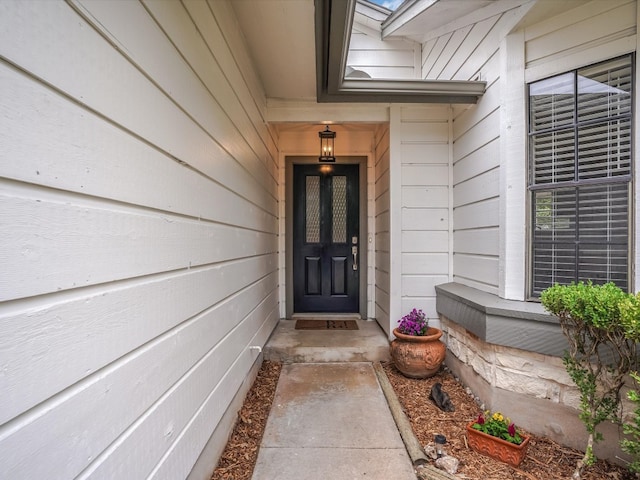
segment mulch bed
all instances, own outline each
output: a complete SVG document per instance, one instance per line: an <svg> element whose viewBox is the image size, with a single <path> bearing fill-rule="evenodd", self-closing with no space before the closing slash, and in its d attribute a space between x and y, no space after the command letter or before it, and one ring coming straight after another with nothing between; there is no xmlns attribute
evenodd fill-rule
<svg viewBox="0 0 640 480"><path fill-rule="evenodd" d="M281 363L264 361L238 415L234 429L216 468L213 473L212 480L250 480L257 460L258 452L274 397L277 384L281 369Z"/></svg>
<svg viewBox="0 0 640 480"><path fill-rule="evenodd" d="M465 442L467 423L477 417L481 411L474 399L447 369L428 379L410 379L403 376L391 362L382 365L411 423L413 431L423 446L433 441L435 433L445 434L447 441L446 452L461 461L456 475L460 478L478 480L551 480L570 479L578 460L583 456L583 452L563 446L549 439L532 435L526 457L519 468L514 468L471 450ZM604 461L600 461L583 471L582 480L624 480L634 478L627 475L627 470ZM429 399L431 388L436 382L440 382L443 390L449 395L455 407L455 412L443 412Z"/></svg>
<svg viewBox="0 0 640 480"><path fill-rule="evenodd" d="M446 369L430 379L408 379L397 371L392 363L386 363L383 367L412 425L412 429L423 446L433 441L434 433L444 434L447 438L446 451L461 461L456 477L467 480L552 480L569 479L582 452L562 446L544 437L532 436L526 458L519 468L514 468L477 453L468 448L465 442L465 425L479 414L480 410L474 399L456 379ZM262 437L282 366L278 363L265 361L262 366L238 416L237 422L229 441L212 476L212 480L250 480L252 475ZM583 472L582 480L629 480L634 478L623 468L601 460ZM449 395L456 408L455 412L441 412L429 398L432 385L439 381L444 391Z"/></svg>

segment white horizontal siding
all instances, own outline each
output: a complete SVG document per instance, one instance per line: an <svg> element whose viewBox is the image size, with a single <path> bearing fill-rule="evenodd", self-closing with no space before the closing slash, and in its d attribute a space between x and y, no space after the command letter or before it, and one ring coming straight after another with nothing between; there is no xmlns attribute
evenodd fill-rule
<svg viewBox="0 0 640 480"><path fill-rule="evenodd" d="M444 208L435 208L431 209L421 208L406 208L402 210L402 221L403 229L412 230L422 230L431 231L448 230L449 226L449 210Z"/></svg>
<svg viewBox="0 0 640 480"><path fill-rule="evenodd" d="M401 146L401 153L404 163L411 164L442 164L442 159L447 157L449 148L448 144L436 143L403 143Z"/></svg>
<svg viewBox="0 0 640 480"><path fill-rule="evenodd" d="M382 40L379 32L367 26L363 26L356 21L353 25L346 65L366 72L373 78L400 78L404 79L419 78L420 69L419 60L420 44L404 40L391 39Z"/></svg>
<svg viewBox="0 0 640 480"><path fill-rule="evenodd" d="M144 344L177 327L186 320L206 311L243 288L247 284L257 283L272 270L275 260L274 255L259 259L253 259L159 276L153 279L124 283L117 288L101 288L75 294L59 294L57 299L43 298L40 302L32 301L21 308L16 307L3 309L2 338L0 344L8 356L3 363L8 368L2 384L12 393L0 399L2 410L0 421L7 421L21 412L38 404L71 385L96 372ZM65 368L53 376L46 366L65 364ZM28 345L21 344L21 338L27 333L33 335ZM236 317L244 310L239 310L229 320L241 321L242 316ZM84 341L88 336L93 342ZM20 329L14 328L20 321ZM263 298L268 292L262 291Z"/></svg>
<svg viewBox="0 0 640 480"><path fill-rule="evenodd" d="M474 118L476 122L461 135L456 137L453 147L454 153L454 157L457 161L464 158L480 148L499 138L500 133L500 112L496 107L486 116L478 117ZM479 107L475 112L482 113Z"/></svg>
<svg viewBox="0 0 640 480"><path fill-rule="evenodd" d="M440 252L447 253L449 245L448 235L448 231L408 231L404 230L402 236L402 251L407 253L426 252Z"/></svg>
<svg viewBox="0 0 640 480"><path fill-rule="evenodd" d="M374 157L375 207L374 223L375 227L374 249L375 255L375 292L375 302L374 313L377 321L389 336L391 330L390 309L391 287L390 279L391 259L390 231L391 227L390 216L390 136L389 125L376 129Z"/></svg>
<svg viewBox="0 0 640 480"><path fill-rule="evenodd" d="M422 308L430 319L436 319L434 281L446 282L449 274L450 235L449 228L450 184L449 141L449 109L441 107L402 107L400 111L399 131L401 175L401 273L399 278L401 295L399 318L413 308Z"/></svg>
<svg viewBox="0 0 640 480"><path fill-rule="evenodd" d="M454 207L458 207L469 204L481 201L492 196L498 196L500 191L499 186L500 177L498 167L483 173L477 176L456 184L454 187Z"/></svg>
<svg viewBox="0 0 640 480"><path fill-rule="evenodd" d="M499 237L497 233L499 228L500 162L500 83L496 75L498 54L491 52L485 63L486 67L491 68L491 73L484 76L492 79L485 94L476 105L459 113L454 119L453 168L453 276L456 281L488 291L496 292L498 284ZM458 256L463 253L466 262L465 264ZM470 249L469 243L477 242L476 246ZM493 235L487 235L487 231L492 231ZM464 271L458 270L463 265ZM489 271L495 267L495 272Z"/></svg>
<svg viewBox="0 0 640 480"><path fill-rule="evenodd" d="M0 87L6 94L0 107L0 202L3 275L0 280L0 389L0 478L186 478L258 356L246 347L265 344L278 319L277 222L278 218L277 145L263 118L265 101L237 31L229 2L40 2L0 2Z"/></svg>
<svg viewBox="0 0 640 480"><path fill-rule="evenodd" d="M466 284L492 293L497 294L498 276L498 258L491 256L468 255L459 253L456 253L453 258L454 268L454 281Z"/></svg>
<svg viewBox="0 0 640 480"><path fill-rule="evenodd" d="M408 208L425 208L429 207L434 208L447 208L449 201L448 188L443 186L419 185L409 185L402 188L403 205Z"/></svg>
<svg viewBox="0 0 640 480"><path fill-rule="evenodd" d="M438 314L436 308L436 301L435 297L420 297L416 298L408 297L403 297L401 304L401 310L407 314L414 308L418 309L422 309L429 320L429 325L432 326L439 327ZM393 326L396 327L397 323Z"/></svg>
<svg viewBox="0 0 640 480"><path fill-rule="evenodd" d="M481 255L498 257L499 253L499 231L497 226L482 229L462 230L457 230L453 235L456 252L469 255Z"/></svg>
<svg viewBox="0 0 640 480"><path fill-rule="evenodd" d="M408 297L415 297L426 296L435 298L435 286L441 284L448 282L448 275L403 275L402 285L403 291Z"/></svg>
<svg viewBox="0 0 640 480"><path fill-rule="evenodd" d="M495 227L499 225L499 198L495 197L472 204L459 207L454 210L454 216L453 220L456 231L478 228Z"/></svg>
<svg viewBox="0 0 640 480"><path fill-rule="evenodd" d="M241 257L267 254L273 251L274 235L215 223L183 218L166 214L159 215L80 198L70 198L64 194L48 191L34 192L32 188L20 185L4 184L0 200L0 206L5 212L3 221L12 228L0 231L0 241L5 245L1 257L5 274L0 282L0 300L10 300L148 275L161 271L170 271L206 265Z"/></svg>
<svg viewBox="0 0 640 480"><path fill-rule="evenodd" d="M416 275L425 274L426 271L431 275L444 275L448 274L448 262L449 264L448 254L446 253L403 253L402 258L402 270L404 275Z"/></svg>
<svg viewBox="0 0 640 480"><path fill-rule="evenodd" d="M499 139L495 139L482 146L463 158L456 161L453 168L453 184L457 185L471 178L477 177L483 173L499 166L500 159L499 146Z"/></svg>
<svg viewBox="0 0 640 480"><path fill-rule="evenodd" d="M49 187L57 190L79 193L162 211L229 224L234 224L261 230L272 230L274 201L270 194L261 196L259 205L247 200L225 185L252 180L236 162L214 164L209 161L197 165L198 169L187 168L170 155L139 139L96 115L88 114L86 109L31 77L24 75L4 64L0 64L0 88L8 94L3 98L4 127L0 132L0 140L3 145L2 177ZM227 203L244 205L244 215L236 215L218 206ZM141 178L154 188L141 188ZM211 181L220 174L225 184ZM184 188L171 188L177 180ZM263 219L256 223L256 214ZM268 210L263 211L263 205L269 205Z"/></svg>
<svg viewBox="0 0 640 480"><path fill-rule="evenodd" d="M355 51L350 48L347 64L355 68L366 67L375 67L381 64L387 67L407 67L413 69L414 54L413 51L401 50L395 50L387 49L379 51L375 50L361 50Z"/></svg>
<svg viewBox="0 0 640 480"><path fill-rule="evenodd" d="M613 42L621 38L635 36L637 2L630 0L612 0L606 2L594 1L548 20L526 28L525 32L526 56L525 60L527 69L543 63L552 64L567 56ZM586 63L592 63L599 59L584 57ZM564 69L570 69L567 64Z"/></svg>

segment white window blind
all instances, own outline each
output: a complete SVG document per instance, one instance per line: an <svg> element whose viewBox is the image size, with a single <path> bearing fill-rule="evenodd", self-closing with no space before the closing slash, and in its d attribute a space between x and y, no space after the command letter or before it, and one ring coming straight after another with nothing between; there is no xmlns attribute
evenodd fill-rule
<svg viewBox="0 0 640 480"><path fill-rule="evenodd" d="M631 55L529 84L529 150L530 164L529 187L532 207L531 262L531 296L538 296L542 290L556 283L568 284L574 281L614 282L623 289L628 289L629 263L629 236L632 156L631 152L633 63Z"/></svg>

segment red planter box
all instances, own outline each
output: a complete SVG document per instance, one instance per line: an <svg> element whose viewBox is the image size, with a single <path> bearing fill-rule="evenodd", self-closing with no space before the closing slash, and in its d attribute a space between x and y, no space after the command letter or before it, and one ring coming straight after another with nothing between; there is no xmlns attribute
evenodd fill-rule
<svg viewBox="0 0 640 480"><path fill-rule="evenodd" d="M473 450L510 465L514 467L518 467L525 457L529 444L530 437L522 434L523 442L517 445L487 434L471 427L475 422L474 420L467 425L467 437L469 445Z"/></svg>

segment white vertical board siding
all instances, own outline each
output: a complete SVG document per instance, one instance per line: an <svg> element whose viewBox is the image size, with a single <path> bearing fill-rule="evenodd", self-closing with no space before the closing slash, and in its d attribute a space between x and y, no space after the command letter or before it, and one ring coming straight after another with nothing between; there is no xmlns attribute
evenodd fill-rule
<svg viewBox="0 0 640 480"><path fill-rule="evenodd" d="M228 2L0 2L0 89L4 94L0 109L0 232L2 272L0 287L0 478L186 478L258 356L248 346L265 344L278 319L278 194L276 141L264 123L264 98L241 43Z"/></svg>
<svg viewBox="0 0 640 480"><path fill-rule="evenodd" d="M400 111L399 134L400 138L401 186L401 265L401 317L414 308L422 309L433 323L438 317L435 307L435 284L447 282L449 273L449 193L450 189L449 170L449 107L402 107Z"/></svg>

